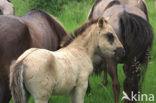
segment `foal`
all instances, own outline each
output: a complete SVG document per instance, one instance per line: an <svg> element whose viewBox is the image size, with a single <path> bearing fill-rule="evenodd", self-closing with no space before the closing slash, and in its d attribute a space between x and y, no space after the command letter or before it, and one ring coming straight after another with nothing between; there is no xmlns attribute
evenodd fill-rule
<svg viewBox="0 0 156 103"><path fill-rule="evenodd" d="M104 18L97 20L89 21L76 30L75 35L75 39L66 47L54 52L43 49L32 48L23 53L11 67L10 80L10 87L13 98L15 103L26 103L27 99L25 96L30 93L33 97L35 99L35 103L48 103L51 94L55 95L59 94L63 94L70 93L70 99L71 103L84 103L84 98L87 86L88 86L88 79L91 74L93 70L92 62L91 58L98 46L102 51L103 51L110 56L113 56L114 54L118 54L120 49L124 52L123 47L120 42L111 26L107 22Z"/></svg>

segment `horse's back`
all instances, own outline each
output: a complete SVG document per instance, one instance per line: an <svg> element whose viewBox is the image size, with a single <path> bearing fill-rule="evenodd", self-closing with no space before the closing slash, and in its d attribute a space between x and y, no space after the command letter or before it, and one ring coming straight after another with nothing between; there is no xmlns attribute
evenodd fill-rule
<svg viewBox="0 0 156 103"><path fill-rule="evenodd" d="M25 81L24 80L24 84L28 92L31 93L34 98L38 98L44 96L46 97L48 93L50 96L52 91L51 89L54 85L56 75L54 67L55 61L55 60L52 54L49 52L52 52L45 49L33 48L26 50L17 60L16 63L22 62L21 63L23 66L24 64L24 77L23 77ZM46 94L43 93L47 92L46 93Z"/></svg>
<svg viewBox="0 0 156 103"><path fill-rule="evenodd" d="M141 17L146 20L147 20L146 16L143 11L136 7L128 5L116 5L114 6L109 8L103 13L103 17L110 17L109 22L112 26L113 28L116 32L119 37L120 34L120 15L121 15L125 12L127 12Z"/></svg>
<svg viewBox="0 0 156 103"><path fill-rule="evenodd" d="M15 59L22 53L27 49L30 48L31 42L31 40L27 26L24 24L22 20L20 20L20 18L13 16L6 15L8 16L0 16L0 55L1 53L0 58L1 64L7 64L13 59Z"/></svg>
<svg viewBox="0 0 156 103"><path fill-rule="evenodd" d="M121 4L131 5L132 6L140 8L143 12L144 11L143 7L143 3L146 3L142 0L119 0Z"/></svg>
<svg viewBox="0 0 156 103"><path fill-rule="evenodd" d="M37 12L32 12L31 14L31 11L24 16L22 18L25 23L28 27L33 40L34 47L43 48L41 47L51 50L57 50L58 48L58 39L57 35L54 28L53 30L52 28L46 17L39 12L35 11Z"/></svg>
<svg viewBox="0 0 156 103"><path fill-rule="evenodd" d="M89 17L87 18L92 19L90 18L95 19L96 19L102 16L102 15L105 10L105 9L109 4L110 3L115 1L112 0L97 0L94 4L92 8L90 14L89 12Z"/></svg>

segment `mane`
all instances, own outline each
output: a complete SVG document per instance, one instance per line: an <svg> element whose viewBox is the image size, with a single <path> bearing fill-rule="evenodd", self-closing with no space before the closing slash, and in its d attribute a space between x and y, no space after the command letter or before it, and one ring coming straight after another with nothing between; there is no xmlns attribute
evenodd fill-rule
<svg viewBox="0 0 156 103"><path fill-rule="evenodd" d="M38 13L44 17L48 22L51 27L54 28L55 31L57 35L55 35L59 38L58 39L60 43L63 39L63 37L67 36L67 33L61 23L53 16L41 10L33 9L28 13L26 14L28 15L32 15Z"/></svg>
<svg viewBox="0 0 156 103"><path fill-rule="evenodd" d="M148 21L145 20L141 17L134 14L128 13L125 10L122 15L121 13L120 19L121 33L122 38L122 42L126 52L127 59L130 64L134 64L132 63L137 62L142 65L143 64L147 64L148 61L150 56L150 52L152 47L153 35L153 31L151 26ZM134 60L135 58L135 62Z"/></svg>
<svg viewBox="0 0 156 103"><path fill-rule="evenodd" d="M67 46L69 44L76 38L80 35L89 27L93 24L97 23L98 21L98 19L95 20L91 19L93 20L88 20L87 22L83 24L79 27L72 33L70 34L70 38L65 42L64 46Z"/></svg>
<svg viewBox="0 0 156 103"><path fill-rule="evenodd" d="M95 7L98 3L102 1L103 0L96 0L96 2L94 3L92 8L88 17L88 19L92 19L93 12Z"/></svg>
<svg viewBox="0 0 156 103"><path fill-rule="evenodd" d="M111 1L106 7L104 10L105 11L109 8L113 6L114 5L120 5L120 2L117 0L113 1Z"/></svg>

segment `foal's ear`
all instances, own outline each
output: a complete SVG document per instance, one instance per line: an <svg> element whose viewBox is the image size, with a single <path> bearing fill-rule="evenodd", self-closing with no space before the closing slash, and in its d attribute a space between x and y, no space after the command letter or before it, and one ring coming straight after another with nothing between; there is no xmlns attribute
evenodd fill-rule
<svg viewBox="0 0 156 103"><path fill-rule="evenodd" d="M98 24L100 28L104 27L106 23L107 25L109 18L106 18L102 17L98 19Z"/></svg>

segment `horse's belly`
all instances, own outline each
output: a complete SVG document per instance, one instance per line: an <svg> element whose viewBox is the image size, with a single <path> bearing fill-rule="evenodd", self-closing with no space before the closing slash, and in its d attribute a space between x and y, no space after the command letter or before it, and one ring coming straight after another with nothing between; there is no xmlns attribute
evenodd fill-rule
<svg viewBox="0 0 156 103"><path fill-rule="evenodd" d="M57 94L66 94L71 92L72 90L76 85L76 78L72 76L73 77L70 76L66 76L68 77L60 78L61 79L57 81L56 85L55 85L53 90L52 93L52 94L56 95Z"/></svg>
<svg viewBox="0 0 156 103"><path fill-rule="evenodd" d="M59 70L57 74L57 77L53 91L52 95L53 94L64 94L68 93L76 86L77 76L78 71L71 68L67 68L65 69L66 68Z"/></svg>

